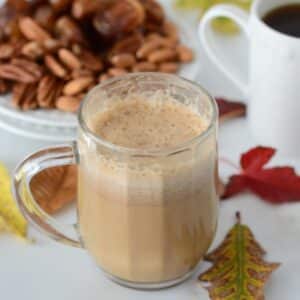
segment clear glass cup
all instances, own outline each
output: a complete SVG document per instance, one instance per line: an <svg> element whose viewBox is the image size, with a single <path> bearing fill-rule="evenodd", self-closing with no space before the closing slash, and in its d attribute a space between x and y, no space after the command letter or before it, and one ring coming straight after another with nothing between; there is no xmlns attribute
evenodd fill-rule
<svg viewBox="0 0 300 300"><path fill-rule="evenodd" d="M15 170L13 186L15 197L24 216L41 231L56 240L73 246L85 248L99 266L110 278L119 283L130 287L148 289L168 287L184 280L192 274L207 251L214 237L217 225L218 201L216 189L217 167L217 108L214 99L199 85L173 75L154 73L136 73L109 80L93 89L87 96L79 112L79 125L77 142L41 150L26 158ZM90 122L96 114L106 109L113 101L133 95L141 95L145 102L155 94L164 102L169 96L187 106L209 122L208 128L198 136L182 144L163 150L145 150L120 147L102 139L91 130ZM78 164L78 189L77 204L78 224L73 225L61 224L45 213L37 204L30 191L30 180L39 172L47 168L69 164Z"/></svg>

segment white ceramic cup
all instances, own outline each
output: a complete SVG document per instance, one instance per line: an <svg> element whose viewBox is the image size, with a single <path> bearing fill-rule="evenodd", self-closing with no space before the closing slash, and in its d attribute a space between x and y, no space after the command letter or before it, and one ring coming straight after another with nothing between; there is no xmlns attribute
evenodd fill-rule
<svg viewBox="0 0 300 300"><path fill-rule="evenodd" d="M262 18L274 8L288 4L300 3L300 0L257 0L253 3L249 16L244 10L232 5L216 5L205 14L199 25L199 35L203 45L211 59L244 93L249 100L248 113L249 124L253 135L260 144L276 147L285 154L293 156L300 156L300 38L287 35L273 29L263 22ZM211 21L218 17L228 17L237 23L249 40L250 45L249 62L249 82L245 82L238 74L236 66L232 64L224 57L219 56L220 50L213 41L215 34L211 26Z"/></svg>

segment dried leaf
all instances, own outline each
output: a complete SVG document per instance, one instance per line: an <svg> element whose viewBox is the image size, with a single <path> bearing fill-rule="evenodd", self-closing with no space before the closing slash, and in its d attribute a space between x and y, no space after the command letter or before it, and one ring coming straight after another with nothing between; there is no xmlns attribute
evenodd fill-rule
<svg viewBox="0 0 300 300"><path fill-rule="evenodd" d="M275 154L276 150L272 148L264 147L260 146L252 149L242 155L240 160L241 170L239 174L231 176L226 188L223 198L225 199L247 190L249 190L268 202L277 204L286 202L299 201L300 199L300 176L296 174L294 168L287 166L265 168L265 166Z"/></svg>
<svg viewBox="0 0 300 300"><path fill-rule="evenodd" d="M219 110L219 116L220 122L223 122L234 118L241 117L246 115L246 105L243 103L230 101L223 98L216 98Z"/></svg>
<svg viewBox="0 0 300 300"><path fill-rule="evenodd" d="M27 222L19 211L11 194L10 179L7 169L2 165L0 163L0 228L4 227L8 230L12 232L21 237L26 237L27 231Z"/></svg>
<svg viewBox="0 0 300 300"><path fill-rule="evenodd" d="M42 207L42 209L51 214L53 214L57 212L76 199L77 187L77 170L76 166L72 165L67 165L69 166L52 167L44 170L33 177L30 184L30 187L33 195L38 204Z"/></svg>
<svg viewBox="0 0 300 300"><path fill-rule="evenodd" d="M240 214L237 212L237 221L228 234L220 246L208 255L205 259L213 263L212 267L199 276L199 280L210 283L208 289L211 300L257 300L264 299L263 293L263 289L272 272L279 267L279 263L268 263L263 260L265 252L256 240L248 226L241 224L240 219Z"/></svg>

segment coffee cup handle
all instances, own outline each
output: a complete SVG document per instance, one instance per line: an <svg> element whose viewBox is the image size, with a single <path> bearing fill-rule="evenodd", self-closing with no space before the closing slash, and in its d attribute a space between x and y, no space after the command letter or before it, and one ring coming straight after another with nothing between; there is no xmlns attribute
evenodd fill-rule
<svg viewBox="0 0 300 300"><path fill-rule="evenodd" d="M27 157L21 164L17 166L12 179L12 191L19 207L26 219L40 231L55 240L76 247L82 247L76 227L76 224L72 225L59 223L45 212L36 202L31 192L30 186L30 182L33 177L40 172L50 167L63 166L77 163L76 148L76 142L45 149L43 149Z"/></svg>
<svg viewBox="0 0 300 300"><path fill-rule="evenodd" d="M213 29L211 25L211 21L216 18L221 17L225 17L230 19L237 23L237 24L244 32L249 39L248 20L248 14L243 10L233 5L228 5L217 5L211 8L203 17L200 23L199 22L198 32L201 42L203 45L205 50L208 54L210 58L224 74L236 84L242 91L247 96L248 84L245 79L241 79L236 67L234 63L230 62L226 56L222 54L221 50L213 42L215 34Z"/></svg>

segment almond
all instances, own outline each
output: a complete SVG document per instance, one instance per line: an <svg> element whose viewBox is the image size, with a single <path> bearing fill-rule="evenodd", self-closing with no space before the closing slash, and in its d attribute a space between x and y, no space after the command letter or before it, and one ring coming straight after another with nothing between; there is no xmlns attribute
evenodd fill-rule
<svg viewBox="0 0 300 300"><path fill-rule="evenodd" d="M82 92L86 89L94 82L94 78L92 77L84 77L80 78L74 79L67 83L64 88L63 91L64 94L68 96L71 96L76 95Z"/></svg>

